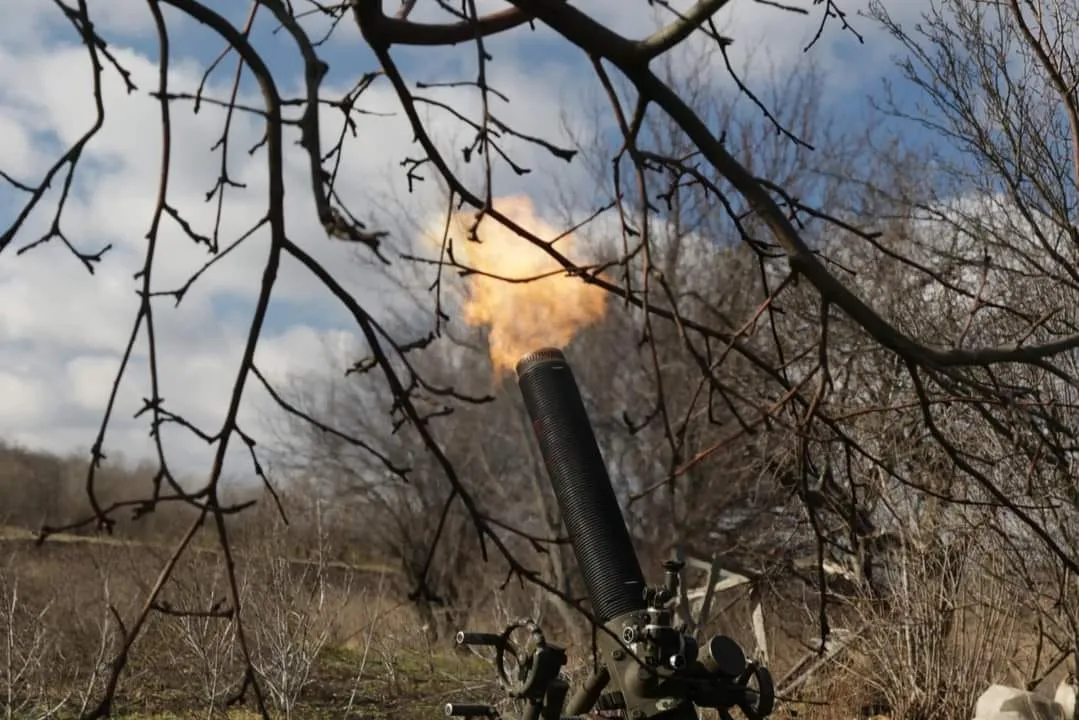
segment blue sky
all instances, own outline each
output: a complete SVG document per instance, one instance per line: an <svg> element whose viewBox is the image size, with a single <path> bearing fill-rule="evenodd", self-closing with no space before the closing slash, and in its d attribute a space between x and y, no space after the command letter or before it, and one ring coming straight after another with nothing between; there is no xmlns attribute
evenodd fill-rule
<svg viewBox="0 0 1079 720"><path fill-rule="evenodd" d="M90 5L112 48L136 74L140 92L126 97L113 73L107 73L109 119L100 141L92 144L77 195L63 222L73 241L84 247L115 244L99 272L91 278L57 242L19 257L12 252L46 227L48 215L40 212L0 260L0 435L28 445L64 452L88 447L135 309L133 272L138 266L157 182L157 105L144 94L156 84L157 40L144 5L130 0L98 0ZM0 168L24 179L36 178L92 117L85 64L73 34L49 3L0 0L12 22L0 31ZM166 355L167 399L211 429L219 422L235 370L266 247L255 239L200 280L178 310L159 312L159 340ZM595 100L596 86L584 56L548 31L520 30L489 43L495 85L515 99L499 112L522 130L557 142L563 120L584 135L600 132L581 111L581 101ZM395 118L370 118L350 148L341 191L406 246L441 206L433 181L414 197L407 196L398 160L409 151L409 132ZM299 267L285 267L258 358L276 380L327 366L327 348L339 351L355 344L346 317ZM865 96L894 74L888 55L896 49L866 18L853 20L868 42L862 46L833 22L812 54L826 78L825 95L840 134L848 122L852 135L865 125ZM735 39L735 65L744 65L754 50L746 75L758 90L770 77L760 70L770 59L779 77L804 60L799 48L813 31L821 8L806 0L794 4L809 9L809 19L745 0L735 0L721 20ZM393 306L387 285L358 263L353 250L325 238L316 224L299 153L289 158L287 213L292 234L388 322L405 306ZM220 113L208 108L196 118L176 104L177 148L171 180L175 205L204 232L212 225L212 209L200 200L216 178L218 158L210 149L220 130ZM582 170L525 147L518 156L535 171L523 180L508 176L497 194L526 193L540 201L555 188L581 199L596 193L595 181ZM237 119L232 157L249 189L226 203L226 226L233 238L263 213L258 192L265 182L261 156L247 157L243 150L259 136L257 121ZM204 67L219 53L222 43L200 26L172 15L170 21L175 88L192 89ZM474 75L474 49L463 46L449 49L394 49L395 57L409 81L463 79ZM319 55L332 68L323 85L332 96L375 65L349 17ZM298 54L283 32L275 35L264 17L253 40L285 94L295 95L301 80ZM147 451L145 425L130 418L147 389L144 368L138 367L123 391L111 442L129 457ZM175 287L207 258L204 251L190 246L173 228L162 242L170 258L162 267L159 289ZM644 1L628 10L624 0L603 0L590 9L619 31L640 37L655 25ZM208 450L176 434L168 436L182 466L192 473L207 466ZM432 133L457 158L461 131L443 117L432 121ZM397 101L383 84L361 103L371 110L394 112ZM0 225L6 227L20 198L10 189L0 187ZM225 62L211 80L211 95L224 96L235 64ZM239 27L248 4L223 0L212 5ZM244 416L247 427L261 426L264 414L254 391ZM441 97L475 108L475 97L448 90ZM896 3L896 12L912 18L924 2ZM709 68L717 88L731 88L720 67ZM419 2L418 18L435 18L434 3ZM337 119L327 114L323 133L328 137ZM852 16L865 2L843 4ZM257 103L250 80L242 91Z"/></svg>

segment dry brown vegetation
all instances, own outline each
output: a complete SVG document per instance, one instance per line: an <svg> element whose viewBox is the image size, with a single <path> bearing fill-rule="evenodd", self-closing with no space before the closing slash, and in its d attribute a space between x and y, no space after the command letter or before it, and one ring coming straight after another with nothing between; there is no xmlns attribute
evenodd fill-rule
<svg viewBox="0 0 1079 720"><path fill-rule="evenodd" d="M468 691L491 695L490 668L433 642L406 603L399 573L387 566L346 562L326 527L322 535L285 527L275 514L255 512L245 518L232 543L253 671L265 690L268 710L280 717L401 718L431 717L445 701ZM169 551L169 535L148 536L143 529L138 540L123 535L138 525L125 523L116 537L61 535L40 546L29 531L9 525L0 538L0 641L5 649L0 667L0 712L5 718L79 717L104 693L128 617L135 616ZM258 716L245 679L224 558L204 537L176 568L170 586L160 594L126 669L128 680L117 693L115 712L121 716L165 718L182 717ZM21 453L8 449L3 467L10 471ZM286 497L285 505L295 513L308 509Z"/></svg>
<svg viewBox="0 0 1079 720"><path fill-rule="evenodd" d="M465 625L489 630L518 615L536 616L570 647L576 673L589 662L588 605L514 384L499 370L516 354L553 341L567 349L649 580L672 550L689 548L750 580L716 599L700 631L724 630L763 655L748 621L757 601L763 609L768 661L781 684L780 714L839 719L882 705L908 720L963 719L988 681L1031 686L1055 680L1079 643L1079 497L1075 482L1079 400L1079 54L1074 33L1079 3L937 0L916 27L904 27L874 2L868 19L892 34L911 102L882 91L864 128L842 123L822 101L824 79L809 62L771 80L762 94L684 68L723 68L728 43L709 21L729 1L702 0L647 39L627 39L604 26L583 3L519 0L487 17L469 0L434 24L413 22L408 0L390 17L379 0L326 5L259 0L242 26L198 0L146 0L163 47L177 11L224 44L227 63L258 80L264 107L214 97L224 115L247 114L266 129L253 154L266 162L265 217L251 220L270 250L239 371L220 429L194 428L153 392L143 409L155 434L165 425L190 430L213 445L217 459L199 484L180 483L163 448L142 468L102 462L111 403L88 462L5 448L0 475L1 521L42 533L40 547L13 531L2 537L0 704L11 717L163 712L345 717L425 717L452 694L493 695L487 668L448 650L449 632ZM538 140L552 128L509 128L489 111L485 44L518 37L540 24L590 69L595 134ZM349 312L362 357L327 357L324 371L273 387L253 360L282 261L309 271ZM438 186L446 215L410 223L366 199L339 196L337 159L351 124L368 127L356 100L376 82L390 88L417 146L401 149L410 188L419 174ZM326 242L354 242L367 269L394 283L415 313L365 306L289 232L283 201L286 150L296 140ZM451 112L475 138L463 154L434 140L416 107L446 109L398 65L401 47L455 46L475 56L476 79L457 83L480 95L485 113ZM326 23L355 22L376 66L345 99L322 97L320 47L306 24L314 15ZM265 462L268 453L236 420L246 387L269 389L280 410L272 474L257 463L258 492L239 493L222 481L230 441ZM522 145L589 169L595 197L546 197L546 205L500 188ZM171 223L223 259L216 229L193 229L169 198L167 154L139 286L138 329L187 292L150 285L159 224ZM0 238L3 251L51 185L75 171L92 129L40 179L4 179L26 198L25 211ZM57 3L99 73L125 73L91 22L92 3ZM287 40L303 61L303 95L288 98L250 27ZM152 91L164 119L186 110L203 89L173 87L165 71ZM812 3L822 22L852 32L839 2ZM227 156L211 202L245 190L229 182ZM87 267L109 260L68 246ZM138 542L93 542L106 531ZM325 127L344 118L336 146ZM154 344L153 334L134 332L130 343Z"/></svg>

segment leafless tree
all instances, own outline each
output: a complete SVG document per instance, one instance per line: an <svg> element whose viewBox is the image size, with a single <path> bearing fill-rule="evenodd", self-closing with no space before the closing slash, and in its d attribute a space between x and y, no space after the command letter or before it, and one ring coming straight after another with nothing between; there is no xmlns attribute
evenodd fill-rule
<svg viewBox="0 0 1079 720"><path fill-rule="evenodd" d="M938 134L950 153L929 166L930 182L900 171L921 159L895 144L883 148L872 176L825 141L818 152L797 112L782 114L737 76L712 17L750 3L701 0L683 12L642 2L619 13L670 12L669 22L643 38L625 37L578 6L556 0L514 0L484 15L474 0L430 7L434 21L410 19L417 3L405 2L390 15L379 0L326 4L257 0L241 25L199 0L146 0L162 49L158 86L140 89L95 26L90 2L52 3L84 41L98 103L88 129L40 178L1 177L26 199L0 243L24 253L48 242L62 243L89 272L108 259L107 249L85 249L63 214L84 150L109 118L99 91L108 72L159 100L163 148L160 187L141 272L135 325L87 465L86 488L92 512L84 524L110 529L124 510L143 516L164 504L186 504L197 513L125 630L93 717L108 715L134 644L199 527L212 525L224 554L245 683L265 716L264 694L253 667L226 519L248 506L225 499L220 480L229 444L246 444L262 477L254 439L236 420L249 384L260 384L325 438L335 471L363 486L365 502L384 502L381 486L399 500L386 517L400 526L431 515L447 519L422 528L427 551L403 560L415 566L416 594L453 590L454 555L471 543L482 557L497 557L511 575L565 596L519 548L556 539L524 536L498 515L494 481L535 461L507 453L502 466L482 467L487 457L454 456L454 414L489 398L470 368L443 366L444 378L418 358L447 334L446 278L456 272L521 288L544 278L515 275L483 259L470 239L496 231L543 258L566 285L604 294L603 306L627 319L612 339L626 358L637 354L650 383L623 386L636 408L625 424L651 428L641 449L624 439L623 451L650 455L631 493L662 487L677 515L691 523L693 497L716 486L706 460L735 444L754 454L752 466L798 501L803 536L815 554L821 635L829 629L825 560L852 557L868 577L880 538L934 512L937 535L977 525L1014 544L1016 562L1036 547L1045 571L1079 572L1068 538L1075 521L1074 492L1068 484L1074 434L1075 265L1076 77L1070 33L1075 4L987 3L940 0L913 36L876 7L876 18L894 33L909 55L902 68L937 114L907 116ZM488 84L489 43L526 34L539 25L587 61L617 140L602 151L609 176L591 213L579 210L555 233L613 227L619 252L587 262L565 252L504 201L507 179L528 173L513 157L527 145L571 163L580 151L544 135L550 128L512 127L499 117L506 100L528 101ZM229 248L265 236L269 252L225 419L219 429L200 428L172 411L159 390L153 319L199 287L161 288L153 281L160 234L166 223L211 249L210 266L227 258ZM315 278L353 318L363 351L350 370L369 387L359 436L289 403L253 362L282 263L294 263ZM194 228L170 202L169 171L174 153L170 118L200 104L223 108L226 147L232 118L244 115L264 124L265 214L237 238L219 237L218 228ZM376 83L390 87L416 147L400 148L409 185L425 180L443 188L447 217L441 237L426 253L393 242L360 199L338 192L343 142L363 125L362 97ZM291 233L284 201L285 146L296 139L304 153L314 208L327 242L346 242L388 266L420 262L433 280L426 325L391 323L361 301ZM143 410L158 441L158 469L144 497L105 502L96 491L115 399L136 343L147 343L153 388ZM760 155L746 132L740 146L708 120L707 87L679 86L660 65L703 45L786 144ZM235 60L235 91L223 99L171 84L170 21L178 12L215 34L226 47L206 75ZM451 46L476 67L468 80L481 109L474 115L448 105L400 69L401 50L444 52ZM376 63L357 72L356 86L344 97L324 97L320 34L354 22ZM174 476L160 438L162 427L182 427L214 446L215 459L201 488L184 488ZM716 276L700 279L704 297L665 255L692 236L696 253L710 253L753 278L717 297ZM288 98L252 28L277 28L302 58L302 95ZM461 165L429 131L425 111L451 114L470 138ZM831 0L801 11L824 32L858 32ZM44 237L23 236L49 185L61 187L61 201ZM226 203L243 191L229 175L227 147L211 202ZM385 449L377 418L414 434L416 444ZM246 106L237 96L244 76L255 79L263 107ZM340 139L327 139L330 117L342 117Z"/></svg>

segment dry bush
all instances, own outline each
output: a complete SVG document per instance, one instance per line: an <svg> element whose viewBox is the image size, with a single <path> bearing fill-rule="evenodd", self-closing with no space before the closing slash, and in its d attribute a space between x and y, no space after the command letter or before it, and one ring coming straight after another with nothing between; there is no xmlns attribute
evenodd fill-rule
<svg viewBox="0 0 1079 720"><path fill-rule="evenodd" d="M161 649L169 654L172 672L182 675L184 688L189 688L208 717L231 696L237 692L242 674L242 666L236 634L236 620L229 602L224 559L217 555L211 562L204 562L177 575L163 605L172 614L161 618L158 623L166 628L163 634L170 640Z"/></svg>
<svg viewBox="0 0 1079 720"><path fill-rule="evenodd" d="M321 505L316 502L314 536L305 538L311 543L312 557L308 560L298 560L288 555L288 548L295 538L283 521L275 518L265 524L261 542L242 548L243 556L239 570L244 617L249 631L252 665L276 707L291 718L320 653L328 646L336 644L342 634L341 621L350 599L354 577L350 568L334 568L328 564L333 550L326 529L321 523Z"/></svg>
<svg viewBox="0 0 1079 720"><path fill-rule="evenodd" d="M7 649L0 683L5 695L5 709L10 717L52 717L55 713L81 715L102 690L119 637L119 615L129 600L137 598L137 584L121 573L115 579L103 570L96 552L83 548L81 562L75 562L69 548L44 548L40 549L7 547L3 568L0 572L0 597L5 605L0 627ZM145 679L148 673L136 671L136 678Z"/></svg>
<svg viewBox="0 0 1079 720"><path fill-rule="evenodd" d="M898 554L897 560L888 570L892 594L885 600L858 600L853 604L862 629L844 669L886 700L894 716L916 720L969 717L975 697L989 682L998 681L1025 640L1019 620L1025 608L1010 587L992 581L986 571L1004 566L1002 560L978 552L970 543L959 542L947 548L939 544Z"/></svg>
<svg viewBox="0 0 1079 720"><path fill-rule="evenodd" d="M0 640L3 644L3 652L0 656L0 693L6 718L29 717L47 714L49 706L47 687L47 664L49 652L47 630L50 619L51 604L47 603L34 607L26 597L18 577L7 567L0 567Z"/></svg>

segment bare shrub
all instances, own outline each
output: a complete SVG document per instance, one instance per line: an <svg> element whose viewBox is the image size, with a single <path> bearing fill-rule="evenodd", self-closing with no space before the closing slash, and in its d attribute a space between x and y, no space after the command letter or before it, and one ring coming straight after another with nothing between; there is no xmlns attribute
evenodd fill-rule
<svg viewBox="0 0 1079 720"><path fill-rule="evenodd" d="M915 720L968 717L973 701L989 676L1003 671L1023 640L1018 620L1023 608L1010 586L990 580L1003 566L1003 561L968 542L956 542L948 545L936 540L925 547L910 547L896 554L896 560L886 570L892 591L888 599L858 600L853 604L862 629L854 660L849 660L844 669L860 678L885 700L895 716Z"/></svg>
<svg viewBox="0 0 1079 720"><path fill-rule="evenodd" d="M225 562L217 556L211 567L201 566L197 571L186 573L188 577L175 579L171 597L175 599L176 606L166 606L168 610L176 613L167 624L179 642L168 643L176 667L182 668L191 679L190 685L205 709L207 717L212 717L215 709L237 690L237 682L241 676L239 650L237 643L235 615L228 597Z"/></svg>
<svg viewBox="0 0 1079 720"><path fill-rule="evenodd" d="M368 618L365 626L357 631L362 637L362 650L352 682L347 703L344 709L344 713L347 717L359 699L359 691L367 670L368 660L377 626L384 622L385 582L385 576L380 573L375 596L372 601L365 590L361 603L371 609L371 614Z"/></svg>
<svg viewBox="0 0 1079 720"><path fill-rule="evenodd" d="M21 591L20 579L7 568L0 568L0 640L4 644L0 667L0 691L3 697L5 715L7 719L47 715L47 692L43 684L49 651L46 632L50 619L51 602L37 607L30 606Z"/></svg>
<svg viewBox="0 0 1079 720"><path fill-rule="evenodd" d="M116 650L119 627L116 610L123 607L123 600L114 596L114 588L121 585L119 595L133 596L131 588L111 580L100 568L92 552L84 552L81 564L64 553L31 550L25 551L8 547L5 563L0 569L0 641L4 646L0 658L0 706L7 718L54 717L58 714L80 716L101 693Z"/></svg>
<svg viewBox="0 0 1079 720"><path fill-rule="evenodd" d="M311 540L314 551L310 559L292 559L283 551L290 540L288 527L279 519L268 521L262 541L245 553L241 575L241 594L243 609L250 635L253 667L274 705L288 717L292 717L302 692L308 684L313 666L330 641L340 634L341 617L348 603L353 580L352 569L331 567L328 560L331 552L327 535L321 522L317 522ZM321 519L321 512L316 502L316 517Z"/></svg>

